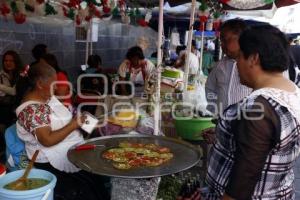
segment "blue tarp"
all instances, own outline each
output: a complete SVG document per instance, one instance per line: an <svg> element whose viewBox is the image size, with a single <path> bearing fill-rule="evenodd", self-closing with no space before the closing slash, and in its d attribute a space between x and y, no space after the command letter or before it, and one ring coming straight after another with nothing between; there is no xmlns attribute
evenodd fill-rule
<svg viewBox="0 0 300 200"><path fill-rule="evenodd" d="M215 31L205 31L204 33L204 37L215 37ZM201 37L202 35L202 31L195 31L194 35L196 36L200 36Z"/></svg>

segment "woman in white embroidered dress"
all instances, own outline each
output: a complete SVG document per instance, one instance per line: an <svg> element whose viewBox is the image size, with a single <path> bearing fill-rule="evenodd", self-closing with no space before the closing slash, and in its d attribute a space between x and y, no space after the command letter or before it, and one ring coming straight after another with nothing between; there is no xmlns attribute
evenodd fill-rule
<svg viewBox="0 0 300 200"><path fill-rule="evenodd" d="M16 111L18 119L17 124L17 133L21 140L25 141L25 148L29 159L38 148L40 152L35 163L35 167L49 171L56 175L58 181L55 190L55 199L87 199L92 200L109 198L104 188L102 178L80 170L67 160L67 152L70 147L76 144L83 142L83 138L78 129L84 121L84 116L72 118L71 112L59 101L53 96L51 87L56 80L56 72L51 66L41 61L37 64L31 66L25 77L18 82L17 87L17 95L21 101L19 106Z"/></svg>

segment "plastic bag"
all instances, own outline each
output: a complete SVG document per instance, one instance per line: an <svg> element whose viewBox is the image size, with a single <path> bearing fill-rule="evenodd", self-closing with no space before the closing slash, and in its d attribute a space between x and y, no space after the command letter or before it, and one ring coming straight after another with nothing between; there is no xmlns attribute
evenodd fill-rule
<svg viewBox="0 0 300 200"><path fill-rule="evenodd" d="M191 106L193 105L195 109L202 112L202 113L206 113L208 111L206 110L207 102L205 93L205 89L204 86L199 83L197 83L195 87L195 90L185 91L183 94L183 102L191 105Z"/></svg>

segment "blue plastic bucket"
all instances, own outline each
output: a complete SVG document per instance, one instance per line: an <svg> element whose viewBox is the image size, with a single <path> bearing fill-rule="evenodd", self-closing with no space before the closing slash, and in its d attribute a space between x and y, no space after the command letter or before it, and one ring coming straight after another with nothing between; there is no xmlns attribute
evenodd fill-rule
<svg viewBox="0 0 300 200"><path fill-rule="evenodd" d="M0 200L43 200L53 200L53 196L54 192L53 191L57 181L56 177L51 173L47 171L43 170L36 169L32 169L28 177L31 178L39 178L46 179L50 181L50 183L45 186L36 189L23 191L18 191L8 190L4 188L3 187L7 184L16 180L22 176L24 172L24 170L20 170L9 173L4 176L5 177L0 178Z"/></svg>

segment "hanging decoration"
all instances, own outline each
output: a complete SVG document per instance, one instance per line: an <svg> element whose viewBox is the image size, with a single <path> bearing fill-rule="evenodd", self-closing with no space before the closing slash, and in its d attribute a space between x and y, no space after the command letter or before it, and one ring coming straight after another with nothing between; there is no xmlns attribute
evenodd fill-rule
<svg viewBox="0 0 300 200"><path fill-rule="evenodd" d="M108 14L112 11L111 10L108 0L103 0L102 3L103 8L103 12L106 14Z"/></svg>
<svg viewBox="0 0 300 200"><path fill-rule="evenodd" d="M80 25L81 23L81 19L79 15L76 15L76 21L75 19L76 25Z"/></svg>
<svg viewBox="0 0 300 200"><path fill-rule="evenodd" d="M47 2L45 5L45 16L52 15L56 15L57 13L57 12L52 5Z"/></svg>
<svg viewBox="0 0 300 200"><path fill-rule="evenodd" d="M213 30L214 30L217 37L218 37L220 33L219 32L220 27L221 23L221 17L226 14L226 13L223 8L223 4L219 2L215 1L209 1L208 5L211 7L211 12L213 23Z"/></svg>
<svg viewBox="0 0 300 200"><path fill-rule="evenodd" d="M244 9L252 9L262 7L266 5L274 2L274 0L246 0L248 1L242 0L218 0L222 3L224 3L230 6L231 7L243 10Z"/></svg>
<svg viewBox="0 0 300 200"><path fill-rule="evenodd" d="M149 8L146 12L146 14L144 18L142 18L138 19L138 24L143 27L148 27L150 21L152 17L152 10L150 9Z"/></svg>
<svg viewBox="0 0 300 200"><path fill-rule="evenodd" d="M13 0L10 4L14 20L17 24L23 24L26 20L26 15L24 13L20 12L19 8L17 7L17 3L14 1Z"/></svg>
<svg viewBox="0 0 300 200"><path fill-rule="evenodd" d="M25 3L25 10L28 12L32 12L32 14L35 10L34 6L29 5L31 4Z"/></svg>
<svg viewBox="0 0 300 200"><path fill-rule="evenodd" d="M35 1L39 4L43 4L44 2L44 0L37 0Z"/></svg>
<svg viewBox="0 0 300 200"><path fill-rule="evenodd" d="M74 21L78 25L84 22L89 22L92 18L96 17L105 20L111 19L112 17L121 16L122 23L129 24L138 25L144 27L148 27L150 21L152 17L152 9L147 6L145 14L142 14L140 10L136 4L133 8L128 8L126 4L126 0L67 0L59 1L58 5L55 1L45 0L12 0L7 3L7 1L0 1L0 13L4 18L10 15L14 18L15 22L20 24L26 22L26 13L30 13L30 16L35 15L44 16L55 15L59 14Z"/></svg>
<svg viewBox="0 0 300 200"><path fill-rule="evenodd" d="M204 31L205 29L205 24L207 21L210 14L210 11L208 6L206 0L201 0L201 5L199 6L199 10L198 14L200 22L200 26L199 29L200 31Z"/></svg>
<svg viewBox="0 0 300 200"><path fill-rule="evenodd" d="M1 2L0 9L1 15L5 17L5 19L10 12L11 11L8 5L4 2L2 4Z"/></svg>

